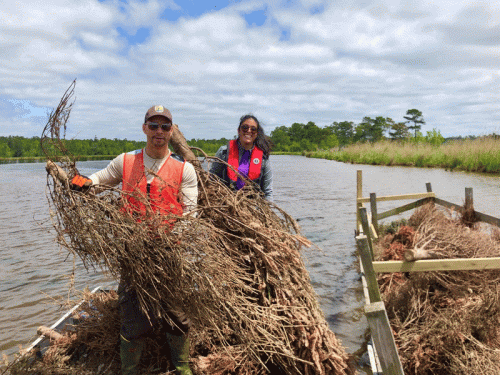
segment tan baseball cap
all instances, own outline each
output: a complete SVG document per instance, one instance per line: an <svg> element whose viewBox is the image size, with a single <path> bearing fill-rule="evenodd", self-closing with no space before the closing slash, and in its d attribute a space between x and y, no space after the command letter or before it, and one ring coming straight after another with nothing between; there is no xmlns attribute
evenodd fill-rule
<svg viewBox="0 0 500 375"><path fill-rule="evenodd" d="M173 122L171 113L168 109L161 105L156 105L148 109L147 113L146 113L144 122L147 122L148 119L154 116L162 116L166 118L171 122Z"/></svg>

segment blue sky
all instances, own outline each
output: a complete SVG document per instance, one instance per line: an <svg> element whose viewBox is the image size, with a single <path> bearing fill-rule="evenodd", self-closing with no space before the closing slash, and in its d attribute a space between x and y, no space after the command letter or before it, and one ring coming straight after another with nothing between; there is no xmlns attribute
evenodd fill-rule
<svg viewBox="0 0 500 375"><path fill-rule="evenodd" d="M466 1L442 2L411 0L398 1L248 0L209 1L107 0L49 0L42 2L20 0L0 5L0 112L0 136L19 135L28 137L41 135L49 111L56 106L67 87L76 78L75 104L68 125L67 137L145 139L140 127L145 111L152 105L161 104L170 109L185 138L230 138L235 135L239 117L250 112L260 119L268 133L278 126L311 121L322 127L338 121L360 122L364 116L385 116L401 122L407 110L413 108L421 110L426 122L422 131L438 130L445 136L461 136L500 133L499 83L500 1Z"/></svg>

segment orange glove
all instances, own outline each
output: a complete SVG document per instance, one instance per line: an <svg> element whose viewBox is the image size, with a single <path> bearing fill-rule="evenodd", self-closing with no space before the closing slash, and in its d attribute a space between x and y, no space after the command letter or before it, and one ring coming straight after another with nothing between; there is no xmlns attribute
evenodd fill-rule
<svg viewBox="0 0 500 375"><path fill-rule="evenodd" d="M77 191L86 191L92 184L92 180L85 176L79 175L75 175L71 181L70 186L71 189Z"/></svg>

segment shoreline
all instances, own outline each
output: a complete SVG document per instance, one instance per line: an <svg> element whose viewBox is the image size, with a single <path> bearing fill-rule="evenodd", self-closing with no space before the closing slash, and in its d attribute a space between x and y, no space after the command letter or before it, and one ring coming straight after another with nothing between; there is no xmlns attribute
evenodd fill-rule
<svg viewBox="0 0 500 375"><path fill-rule="evenodd" d="M47 157L43 156L37 156L35 157L27 157L5 158L0 158L0 164L7 164L30 163L42 163L47 161ZM83 161L106 160L110 160L114 159L117 155L88 155L84 156L78 156L76 162ZM303 155L303 152L273 152L272 155ZM209 156L215 156L215 154L206 154Z"/></svg>
<svg viewBox="0 0 500 375"><path fill-rule="evenodd" d="M351 145L337 151L306 151L302 153L305 157L333 160L346 163L387 166L401 166L431 168L440 168L448 171L460 171L490 174L500 173L500 140L486 139L477 139L479 140L454 142L437 146L426 144L403 144L386 141L372 144L368 143Z"/></svg>

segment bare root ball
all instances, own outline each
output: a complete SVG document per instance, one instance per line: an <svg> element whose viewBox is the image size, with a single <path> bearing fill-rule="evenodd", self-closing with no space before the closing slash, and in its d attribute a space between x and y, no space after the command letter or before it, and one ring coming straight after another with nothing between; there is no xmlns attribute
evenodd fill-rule
<svg viewBox="0 0 500 375"><path fill-rule="evenodd" d="M311 244L300 234L298 224L285 212L262 197L251 187L234 192L203 168L198 160L193 160L199 183L198 209L185 217L160 216L145 196L134 196L146 208L141 216L128 212L124 207L124 191L103 186L93 186L85 193L72 191L58 173L48 174L48 198L59 243L70 252L79 257L88 268L101 267L116 278L125 277L136 290L143 311L162 316L169 306L183 310L193 323L191 331L191 356L196 374L266 374L272 369L278 369L284 374L351 374L355 372L344 349L328 326L319 305L301 256L301 246ZM50 119L42 137L46 149L59 149L61 154L66 155L59 137L66 120L54 115ZM58 164L70 179L78 172L71 157L64 162L57 158ZM65 113L66 96L56 112ZM174 148L182 151L190 148L182 144L174 144ZM185 152L186 159L191 160L191 154ZM176 137L177 142L184 142L182 137ZM205 156L205 163L212 160Z"/></svg>
<svg viewBox="0 0 500 375"><path fill-rule="evenodd" d="M390 319L405 373L410 374L497 374L500 367L500 330L495 328L500 319L500 306L498 299L500 288L500 271L496 270L480 271L416 272L409 274L384 274L379 276L379 283ZM396 242L406 249L420 255L419 260L426 257L443 258L459 258L496 257L500 256L500 245L496 231L492 231L492 235L476 226L471 229L469 221L465 223L460 217L453 219L453 213L440 210L429 204L416 211L408 223L415 225L413 241L392 242L399 235L391 236L390 240L381 240L380 244L395 246ZM391 254L390 250L378 250L382 254Z"/></svg>

